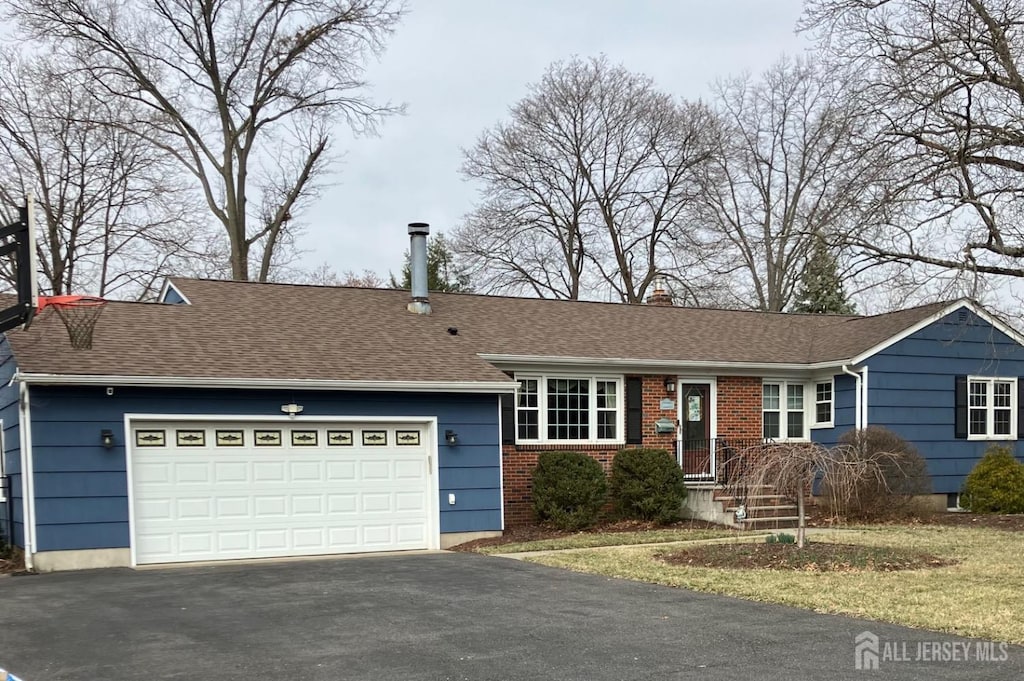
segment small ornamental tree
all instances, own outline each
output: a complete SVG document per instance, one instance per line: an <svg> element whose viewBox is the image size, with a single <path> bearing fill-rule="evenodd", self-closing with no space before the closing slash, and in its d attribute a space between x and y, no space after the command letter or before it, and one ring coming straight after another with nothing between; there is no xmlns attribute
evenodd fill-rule
<svg viewBox="0 0 1024 681"><path fill-rule="evenodd" d="M866 488L880 489L888 492L896 478L891 471L900 467L903 457L901 452L873 451L870 456L864 455L862 448L852 444L843 444L830 448L811 442L788 443L769 443L728 453L724 468L727 472L726 483L729 493L741 502L756 489L773 488L779 494L795 499L798 509L797 547L803 548L806 537L806 498L816 480L820 480L832 509L847 509L859 490Z"/></svg>

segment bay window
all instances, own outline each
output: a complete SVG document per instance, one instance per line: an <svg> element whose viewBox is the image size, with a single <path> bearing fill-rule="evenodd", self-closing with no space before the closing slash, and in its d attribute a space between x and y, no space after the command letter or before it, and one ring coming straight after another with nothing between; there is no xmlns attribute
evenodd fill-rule
<svg viewBox="0 0 1024 681"><path fill-rule="evenodd" d="M517 442L530 443L619 443L623 441L622 424L623 414L622 379L618 377L543 375L528 375L516 374L519 385L516 407L516 426Z"/></svg>

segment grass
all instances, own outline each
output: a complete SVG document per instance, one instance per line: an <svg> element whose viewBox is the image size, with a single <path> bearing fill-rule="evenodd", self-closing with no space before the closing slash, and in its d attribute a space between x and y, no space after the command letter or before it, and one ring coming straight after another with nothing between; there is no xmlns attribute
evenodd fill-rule
<svg viewBox="0 0 1024 681"><path fill-rule="evenodd" d="M712 539L737 536L737 531L705 529L665 529L637 531L583 533L553 538L478 547L474 551L487 554L502 554L537 551L558 550L644 544Z"/></svg>
<svg viewBox="0 0 1024 681"><path fill-rule="evenodd" d="M573 570L661 584L832 613L836 613L961 635L1024 644L1024 588L1024 534L996 530L953 527L894 528L888 527L813 536L814 540L877 547L900 547L958 561L947 567L884 572L868 571L832 572L714 568L667 564L658 557L666 549L651 547L622 547L530 557L528 561Z"/></svg>

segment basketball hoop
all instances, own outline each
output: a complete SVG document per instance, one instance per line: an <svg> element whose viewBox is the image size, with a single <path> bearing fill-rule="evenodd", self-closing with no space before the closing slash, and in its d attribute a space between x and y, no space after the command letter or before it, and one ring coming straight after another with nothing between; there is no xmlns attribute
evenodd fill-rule
<svg viewBox="0 0 1024 681"><path fill-rule="evenodd" d="M47 307L52 307L66 327L72 348L77 349L88 349L92 348L93 330L107 303L104 299L96 297L69 295L60 296L40 296L37 308L37 314L41 314Z"/></svg>

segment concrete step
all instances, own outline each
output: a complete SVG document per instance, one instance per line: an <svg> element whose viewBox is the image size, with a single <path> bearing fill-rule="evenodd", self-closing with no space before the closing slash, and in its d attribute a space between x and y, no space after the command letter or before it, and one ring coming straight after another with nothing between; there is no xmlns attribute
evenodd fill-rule
<svg viewBox="0 0 1024 681"><path fill-rule="evenodd" d="M753 506L746 506L745 510L749 516L754 516L759 515L763 512L775 512L782 511L790 513L798 510L797 504L773 504L775 505ZM739 506L727 506L724 510L728 512L734 512L738 510Z"/></svg>
<svg viewBox="0 0 1024 681"><path fill-rule="evenodd" d="M792 500L785 496L777 494L763 494L761 495L749 495L745 497L728 496L714 497L715 500L726 504L733 504L738 501L744 501L747 503L760 502L760 505L767 505L767 503L788 503Z"/></svg>
<svg viewBox="0 0 1024 681"><path fill-rule="evenodd" d="M737 523L745 529L791 529L797 527L799 520L799 516L784 516L762 517L747 518Z"/></svg>

